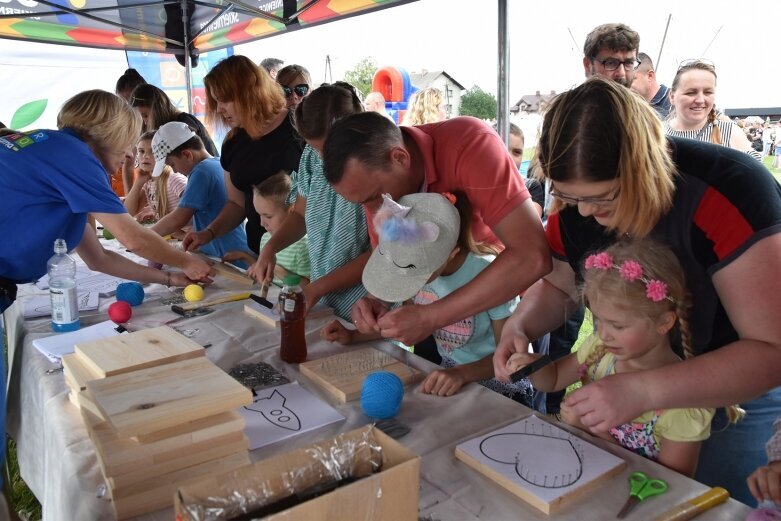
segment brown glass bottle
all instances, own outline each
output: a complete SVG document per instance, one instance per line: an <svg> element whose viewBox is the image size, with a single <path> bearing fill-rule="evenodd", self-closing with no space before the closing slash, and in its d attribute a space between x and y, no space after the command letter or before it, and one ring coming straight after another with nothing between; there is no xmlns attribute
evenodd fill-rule
<svg viewBox="0 0 781 521"><path fill-rule="evenodd" d="M283 280L284 285L279 295L279 302L281 335L280 358L286 363L301 363L307 360L307 349L305 335L305 307L304 296L300 284L300 277L296 275L286 275Z"/></svg>

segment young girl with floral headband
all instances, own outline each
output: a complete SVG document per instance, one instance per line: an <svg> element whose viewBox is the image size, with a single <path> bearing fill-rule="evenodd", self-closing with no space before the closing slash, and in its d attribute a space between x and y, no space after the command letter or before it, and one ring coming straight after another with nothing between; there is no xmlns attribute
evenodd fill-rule
<svg viewBox="0 0 781 521"><path fill-rule="evenodd" d="M650 370L682 361L681 356L674 351L673 344L680 343L684 359L692 356L687 312L689 298L682 269L674 253L668 248L649 239L630 242L621 242L586 258L582 293L584 301L593 314L596 331L579 350L534 373L530 379L535 388L548 392L562 389L579 380L585 384L614 374ZM691 408L648 411L629 423L611 428L608 439L677 471L690 476L695 473L701 442L710 436L710 425L715 411L711 409ZM535 360L539 355L517 352L508 361L508 371L515 371ZM564 401L561 411L563 421L583 429L580 419ZM743 412L736 407L727 409L732 420L737 421Z"/></svg>

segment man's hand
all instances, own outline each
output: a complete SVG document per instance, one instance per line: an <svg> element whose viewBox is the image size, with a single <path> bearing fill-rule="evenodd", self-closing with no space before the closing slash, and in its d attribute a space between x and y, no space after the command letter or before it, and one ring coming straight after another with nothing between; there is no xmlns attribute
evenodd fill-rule
<svg viewBox="0 0 781 521"><path fill-rule="evenodd" d="M366 334L373 333L380 333L379 328L377 323L378 319L385 315L388 311L387 305L376 299L369 297L363 297L354 304L351 311L353 322L359 331Z"/></svg>
<svg viewBox="0 0 781 521"><path fill-rule="evenodd" d="M437 328L429 318L431 307L426 305L405 305L387 312L377 319L377 331L385 338L390 338L395 339L407 345L412 345L426 338L434 332Z"/></svg>

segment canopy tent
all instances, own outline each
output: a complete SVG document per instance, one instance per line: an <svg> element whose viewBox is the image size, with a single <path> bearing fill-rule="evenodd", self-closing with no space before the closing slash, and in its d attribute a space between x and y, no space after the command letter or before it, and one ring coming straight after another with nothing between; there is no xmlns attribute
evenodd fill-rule
<svg viewBox="0 0 781 521"><path fill-rule="evenodd" d="M192 96L190 69L200 52L215 50L394 6L410 3L416 0L0 0L0 38L108 49L174 53L185 68L188 99ZM498 60L497 83L498 105L498 130L504 141L508 139L507 127L509 74L509 34L507 24L507 0L497 0L499 8L498 25Z"/></svg>
<svg viewBox="0 0 781 521"><path fill-rule="evenodd" d="M197 52L220 49L285 32L410 2L415 0L3 0L0 4L0 38L112 49L185 54L191 49Z"/></svg>

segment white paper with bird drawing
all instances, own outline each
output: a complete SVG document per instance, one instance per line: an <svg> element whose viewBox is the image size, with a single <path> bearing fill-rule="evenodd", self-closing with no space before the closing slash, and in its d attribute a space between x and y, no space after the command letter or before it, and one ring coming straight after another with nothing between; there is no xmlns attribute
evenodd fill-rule
<svg viewBox="0 0 781 521"><path fill-rule="evenodd" d="M622 469L625 463L622 459L552 424L533 415L524 419L456 446L456 456L463 461L509 490L545 511L559 505L563 498L582 488L595 484L595 480L610 476Z"/></svg>
<svg viewBox="0 0 781 521"><path fill-rule="evenodd" d="M253 399L253 404L239 409L246 422L245 431L250 443L250 451L345 419L345 417L327 403L301 387L297 382L294 382L257 391Z"/></svg>

